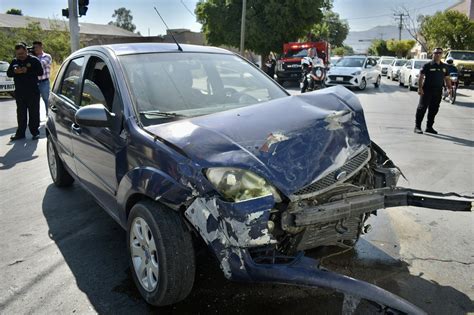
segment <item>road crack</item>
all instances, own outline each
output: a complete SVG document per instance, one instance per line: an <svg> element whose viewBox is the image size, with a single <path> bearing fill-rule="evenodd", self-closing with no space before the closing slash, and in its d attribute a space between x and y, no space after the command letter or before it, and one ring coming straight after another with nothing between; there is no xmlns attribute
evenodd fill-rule
<svg viewBox="0 0 474 315"><path fill-rule="evenodd" d="M474 262L464 262L456 260L450 259L441 259L430 257L423 258L421 257L414 257L410 258L403 258L409 261L419 260L424 261L433 261L449 263L456 263L466 265L473 265L474 263Z"/></svg>

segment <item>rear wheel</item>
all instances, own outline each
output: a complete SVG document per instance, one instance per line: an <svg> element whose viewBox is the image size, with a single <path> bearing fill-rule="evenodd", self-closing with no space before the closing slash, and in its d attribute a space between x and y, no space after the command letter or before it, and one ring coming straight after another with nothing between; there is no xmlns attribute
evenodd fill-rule
<svg viewBox="0 0 474 315"><path fill-rule="evenodd" d="M127 241L130 267L134 281L143 298L150 304L158 306L170 305L180 301L187 297L191 291L194 282L195 270L195 258L191 234L177 212L153 201L144 201L136 204L132 209L128 218L127 231Z"/></svg>
<svg viewBox="0 0 474 315"><path fill-rule="evenodd" d="M48 136L47 141L47 154L48 164L51 176L53 181L56 186L61 187L65 187L70 186L74 182L74 178L69 174L59 156L52 140L51 141L51 136Z"/></svg>

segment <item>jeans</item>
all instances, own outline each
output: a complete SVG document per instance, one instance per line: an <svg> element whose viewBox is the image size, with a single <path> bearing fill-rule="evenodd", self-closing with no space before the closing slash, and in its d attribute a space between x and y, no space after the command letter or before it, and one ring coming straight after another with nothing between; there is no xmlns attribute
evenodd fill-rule
<svg viewBox="0 0 474 315"><path fill-rule="evenodd" d="M48 78L47 80L41 81L38 83L38 87L40 92L41 98L42 98L45 105L46 111L47 114L48 112L48 102L50 90L50 83Z"/></svg>

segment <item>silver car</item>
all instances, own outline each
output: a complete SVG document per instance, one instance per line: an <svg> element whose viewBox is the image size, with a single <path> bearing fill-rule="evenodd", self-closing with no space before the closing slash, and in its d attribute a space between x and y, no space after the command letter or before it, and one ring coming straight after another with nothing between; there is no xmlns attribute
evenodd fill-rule
<svg viewBox="0 0 474 315"><path fill-rule="evenodd" d="M392 61L387 70L387 79L391 79L393 81L398 80L401 67L407 63L407 60L405 59L396 59Z"/></svg>

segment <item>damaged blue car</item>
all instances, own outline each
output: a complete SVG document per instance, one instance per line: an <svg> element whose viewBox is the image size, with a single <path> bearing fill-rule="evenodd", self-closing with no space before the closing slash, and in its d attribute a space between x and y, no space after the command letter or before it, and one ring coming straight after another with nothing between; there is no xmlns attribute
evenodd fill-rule
<svg viewBox="0 0 474 315"><path fill-rule="evenodd" d="M396 186L400 171L381 149L370 139L361 105L353 93L341 86L293 97L256 67L239 56L222 49L198 45L151 44L122 44L87 47L74 53L63 63L52 89L46 126L48 161L52 179L57 186L69 186L76 180L127 232L127 247L133 278L143 298L152 305L169 305L185 299L192 289L195 272L194 240L203 240L217 259L226 278L238 281L278 283L329 288L344 294L343 312L352 312L362 298L373 301L383 309L409 313L424 313L414 305L374 285L325 270L316 260L305 256L305 250L332 245L343 247L355 243L366 230L366 219L380 209L408 205L456 211L471 211L472 199L456 195L417 191Z"/></svg>

